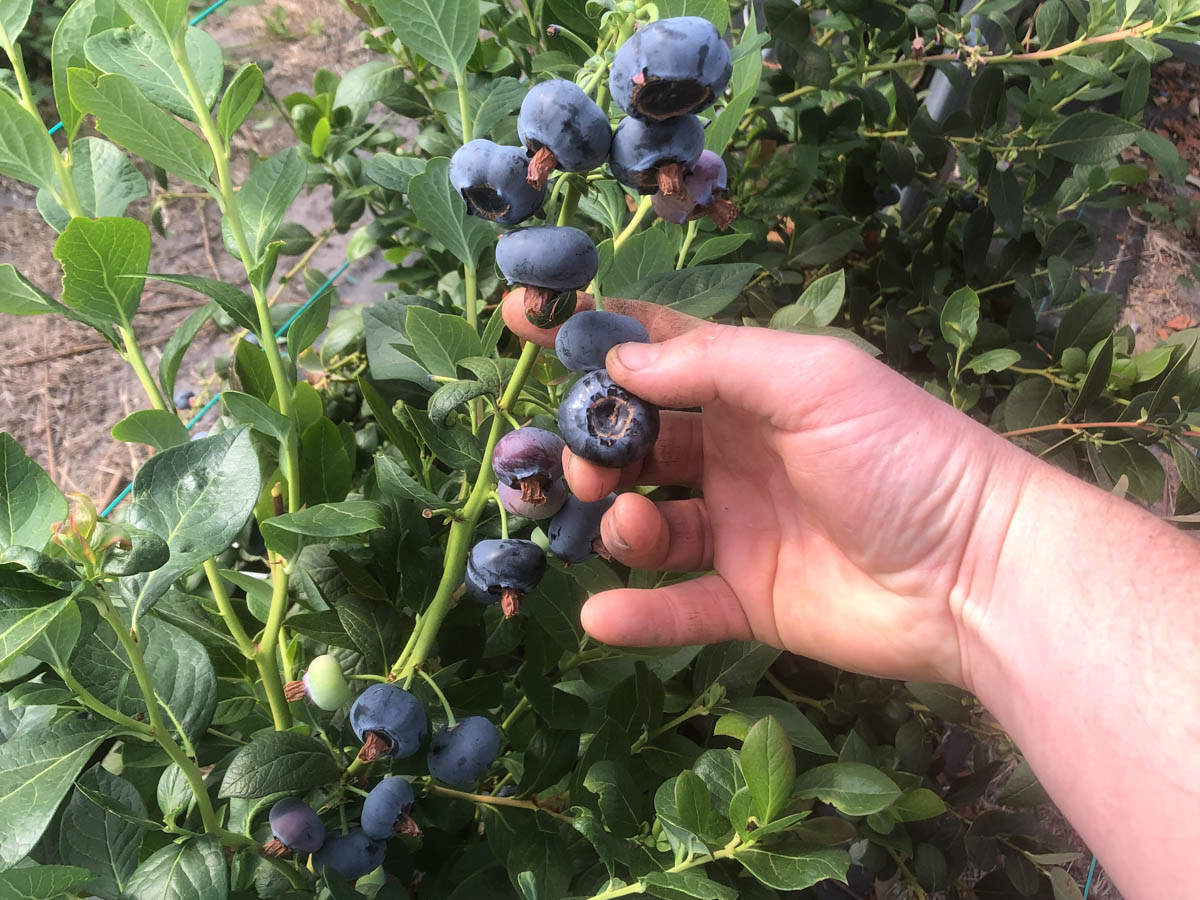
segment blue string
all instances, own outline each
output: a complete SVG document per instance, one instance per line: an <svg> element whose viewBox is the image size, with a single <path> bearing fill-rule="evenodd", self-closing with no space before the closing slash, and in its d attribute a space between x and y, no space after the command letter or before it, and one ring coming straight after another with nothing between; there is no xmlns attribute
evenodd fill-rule
<svg viewBox="0 0 1200 900"><path fill-rule="evenodd" d="M189 22L189 26L195 26L226 3L229 0L217 0L214 3L193 18ZM63 122L60 121L47 130L52 135L63 128Z"/></svg>
<svg viewBox="0 0 1200 900"><path fill-rule="evenodd" d="M345 272L349 265L349 261L344 261L340 267L319 286L316 290L275 333L275 339L281 338L295 321L330 288L333 283ZM217 392L186 424L185 428L190 431L221 398L221 393ZM101 517L107 517L128 494L133 486L131 481L105 508L101 513ZM219 5L228 0L220 0Z"/></svg>
<svg viewBox="0 0 1200 900"><path fill-rule="evenodd" d="M1083 900L1087 900L1093 883L1093 879L1097 869L1097 858L1093 855L1090 866L1083 893Z"/></svg>

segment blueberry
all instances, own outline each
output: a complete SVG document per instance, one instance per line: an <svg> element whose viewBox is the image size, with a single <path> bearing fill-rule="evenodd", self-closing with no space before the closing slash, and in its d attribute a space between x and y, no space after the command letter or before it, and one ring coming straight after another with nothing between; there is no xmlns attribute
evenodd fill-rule
<svg viewBox="0 0 1200 900"><path fill-rule="evenodd" d="M526 180L527 158L523 148L498 145L485 139L476 139L459 148L452 156L449 173L452 186L461 193L470 214L504 224L517 224L533 215L541 208L545 198L545 190L532 187Z"/></svg>
<svg viewBox="0 0 1200 900"><path fill-rule="evenodd" d="M666 221L679 224L706 216L711 218L723 231L738 214L738 207L724 197L727 191L727 172L724 162L718 154L704 149L690 174L685 177L682 191L678 194L669 196L660 192L653 195L652 202L656 214Z"/></svg>
<svg viewBox="0 0 1200 900"><path fill-rule="evenodd" d="M331 654L323 654L313 659L305 673L302 680L308 697L319 708L328 711L337 709L344 705L348 697L349 691L339 661Z"/></svg>
<svg viewBox="0 0 1200 900"><path fill-rule="evenodd" d="M954 194L954 204L959 211L965 213L970 213L975 211L980 205L980 201L979 197L973 194L965 192L958 192Z"/></svg>
<svg viewBox="0 0 1200 900"><path fill-rule="evenodd" d="M597 370L581 376L560 405L558 416L559 428L568 446L577 456L602 466L620 468L639 460L648 453L658 435L660 422L658 408L629 392L615 383L605 370Z"/></svg>
<svg viewBox="0 0 1200 900"><path fill-rule="evenodd" d="M701 17L685 16L659 20L641 28L616 52L610 73L610 91L617 103L631 116L656 121L697 112L713 104L724 91L732 74L731 53L713 24Z"/></svg>
<svg viewBox="0 0 1200 900"><path fill-rule="evenodd" d="M628 342L649 342L649 336L644 326L632 317L607 311L587 310L578 313L569 318L559 330L555 343L556 354L566 368L578 372L587 372L604 368L607 353L613 346Z"/></svg>
<svg viewBox="0 0 1200 900"><path fill-rule="evenodd" d="M492 462L493 471L501 485L520 491L521 499L526 503L536 505L544 499L547 488L563 476L562 453L565 443L559 435L534 427L523 427L508 433L498 440L493 453Z"/></svg>
<svg viewBox="0 0 1200 900"><path fill-rule="evenodd" d="M590 171L602 164L608 155L612 138L612 130L606 115L573 81L551 80L536 85L525 95L518 117L518 134L530 157L527 179L534 188L542 188L550 171L555 167L570 172Z"/></svg>
<svg viewBox="0 0 1200 900"><path fill-rule="evenodd" d="M598 270L598 255L594 243L583 231L567 226L535 226L502 234L496 246L495 253L497 265L509 283L526 286L524 303L527 318L538 327L550 327L559 323L575 309L575 292L587 286Z"/></svg>
<svg viewBox="0 0 1200 900"><path fill-rule="evenodd" d="M399 777L387 777L378 783L370 792L364 802L360 819L363 832L370 838L381 840L391 837L397 832L411 830L409 814L415 798L412 787L406 779Z"/></svg>
<svg viewBox="0 0 1200 900"><path fill-rule="evenodd" d="M364 762L369 762L381 755L399 759L405 758L417 752L428 731L426 715L418 700L411 694L392 684L376 683L367 688L355 701L350 712L350 722L356 736L365 743L360 755Z"/></svg>
<svg viewBox="0 0 1200 900"><path fill-rule="evenodd" d="M441 729L432 739L427 756L427 765L430 774L437 780L449 785L463 785L472 783L488 770L498 754L500 746L500 734L495 725L485 717L471 716L458 720L454 726Z"/></svg>
<svg viewBox="0 0 1200 900"><path fill-rule="evenodd" d="M203 430L192 433L189 439L193 441L202 439L208 437L210 433L208 430Z"/></svg>
<svg viewBox="0 0 1200 900"><path fill-rule="evenodd" d="M541 580L547 565L544 551L532 541L509 539L479 541L472 549L467 560L465 579L468 594L477 602L489 604L501 601L506 618L516 614L522 596L530 592Z"/></svg>
<svg viewBox="0 0 1200 900"><path fill-rule="evenodd" d="M659 191L670 196L682 192L684 179L698 160L704 148L704 130L701 121L694 116L687 115L658 122L645 122L632 118L623 119L614 134L610 160L610 169L617 180L643 194L652 194Z"/></svg>
<svg viewBox="0 0 1200 900"><path fill-rule="evenodd" d="M187 410L191 408L195 393L189 390L180 390L175 393L173 400L176 409L181 410Z"/></svg>
<svg viewBox="0 0 1200 900"><path fill-rule="evenodd" d="M245 335L244 340L249 344L253 346L261 346L258 337L253 333L249 333Z"/></svg>
<svg viewBox="0 0 1200 900"><path fill-rule="evenodd" d="M556 514L562 507L568 495L565 481L559 479L549 483L544 489L540 500L536 503L526 501L521 491L502 484L497 485L497 492L501 503L508 512L532 520L547 519Z"/></svg>
<svg viewBox="0 0 1200 900"><path fill-rule="evenodd" d="M360 829L353 829L346 834L330 837L312 859L313 869L319 874L326 866L348 881L353 881L371 872L382 864L386 853L386 842L372 839Z"/></svg>
<svg viewBox="0 0 1200 900"><path fill-rule="evenodd" d="M878 185L874 190L874 198L878 207L882 209L895 205L900 202L901 196L901 192L898 186L893 185Z"/></svg>
<svg viewBox="0 0 1200 900"><path fill-rule="evenodd" d="M571 564L582 563L598 553L606 554L600 542L601 519L615 501L617 494L611 493L599 501L585 502L573 496L568 499L558 514L550 521L547 531L550 549L561 562Z"/></svg>
<svg viewBox="0 0 1200 900"><path fill-rule="evenodd" d="M325 840L325 827L315 811L306 803L296 798L287 797L275 802L269 813L269 823L275 839L284 848L298 852L314 852L320 849Z"/></svg>

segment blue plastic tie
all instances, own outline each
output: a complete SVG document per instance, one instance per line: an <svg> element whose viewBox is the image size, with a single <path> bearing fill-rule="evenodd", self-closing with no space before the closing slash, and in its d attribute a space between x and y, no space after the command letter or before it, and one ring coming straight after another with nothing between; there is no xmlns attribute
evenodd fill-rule
<svg viewBox="0 0 1200 900"><path fill-rule="evenodd" d="M1089 869L1088 874L1083 892L1083 900L1087 900L1092 886L1094 877L1097 869L1097 857L1093 855Z"/></svg>

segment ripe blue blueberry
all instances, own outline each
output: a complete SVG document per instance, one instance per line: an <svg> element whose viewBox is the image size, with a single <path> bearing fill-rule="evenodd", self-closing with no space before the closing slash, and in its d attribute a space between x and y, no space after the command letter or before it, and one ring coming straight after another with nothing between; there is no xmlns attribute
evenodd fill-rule
<svg viewBox="0 0 1200 900"><path fill-rule="evenodd" d="M607 311L587 310L578 313L569 318L558 331L555 343L556 355L566 368L578 372L587 372L604 368L607 353L613 346L628 342L649 342L649 336L644 326L632 317Z"/></svg>
<svg viewBox="0 0 1200 900"><path fill-rule="evenodd" d="M275 840L281 847L267 845L266 852L271 855L277 856L282 854L283 849L299 852L314 852L321 848L325 840L325 827L315 811L306 803L294 797L287 797L275 802L269 813L269 823Z"/></svg>
<svg viewBox="0 0 1200 900"><path fill-rule="evenodd" d="M900 202L901 196L901 192L898 186L893 185L878 185L874 190L874 198L878 207L882 209L892 206Z"/></svg>
<svg viewBox="0 0 1200 900"><path fill-rule="evenodd" d="M658 436L660 421L658 408L616 384L605 370L596 370L582 376L570 390L560 406L558 414L559 428L568 446L577 456L605 467L620 468L639 460L647 454Z"/></svg>
<svg viewBox="0 0 1200 900"><path fill-rule="evenodd" d="M570 172L590 171L602 164L608 155L612 138L612 130L606 115L574 82L560 79L543 82L530 89L523 100L518 117L518 134L530 157L526 178L534 188L542 189L550 171L557 168Z"/></svg>
<svg viewBox="0 0 1200 900"><path fill-rule="evenodd" d="M545 430L534 427L524 427L505 434L496 444L492 460L493 471L501 485L520 491L521 499L528 504L536 505L544 501L547 488L563 476L562 453L565 443L561 437Z"/></svg>
<svg viewBox="0 0 1200 900"><path fill-rule="evenodd" d="M643 194L663 193L669 195L679 194L683 189L684 179L698 160L704 148L704 130L701 122L696 116L686 115L657 122L647 122L633 118L622 119L614 134L610 158L610 169L617 180Z"/></svg>
<svg viewBox="0 0 1200 900"><path fill-rule="evenodd" d="M398 832L411 832L413 824L408 814L415 800L414 793L410 783L402 777L387 777L378 783L370 792L364 801L360 819L362 830L368 837L378 840L383 840L391 837Z"/></svg>
<svg viewBox="0 0 1200 900"><path fill-rule="evenodd" d="M712 23L700 17L685 16L658 20L641 28L617 50L610 73L610 91L617 103L631 116L655 121L697 112L713 104L724 91L732 75L731 52Z"/></svg>
<svg viewBox="0 0 1200 900"><path fill-rule="evenodd" d="M595 276L598 269L598 253L592 240L581 230L567 226L535 226L506 233L499 238L495 251L497 265L509 284L520 284L526 287L524 302L527 318L538 327L552 327L574 311L576 291L585 287Z"/></svg>
<svg viewBox="0 0 1200 900"><path fill-rule="evenodd" d="M562 507L568 495L565 480L559 479L549 483L544 489L540 500L536 503L525 501L520 489L515 489L503 484L497 485L497 492L500 502L509 513L533 520L547 519L556 514Z"/></svg>
<svg viewBox="0 0 1200 900"><path fill-rule="evenodd" d="M495 725L484 717L470 716L457 721L453 727L445 727L434 735L427 756L427 765L430 774L440 782L451 785L463 785L472 783L488 770L498 754L500 746L500 734Z"/></svg>
<svg viewBox="0 0 1200 900"><path fill-rule="evenodd" d="M660 192L652 196L653 208L658 216L666 221L678 224L707 216L724 231L738 214L738 206L724 197L727 191L727 172L724 162L718 154L704 149L689 175L685 176L683 189L678 195L669 196Z"/></svg>
<svg viewBox="0 0 1200 900"><path fill-rule="evenodd" d="M532 187L526 180L527 158L523 148L503 146L484 139L476 139L459 148L452 156L449 173L452 186L461 193L470 214L504 224L516 224L530 217L541 208L545 198L545 190Z"/></svg>
<svg viewBox="0 0 1200 900"><path fill-rule="evenodd" d="M176 409L181 410L187 410L191 408L192 402L195 396L194 392L189 390L180 390L175 393L173 400Z"/></svg>
<svg viewBox="0 0 1200 900"><path fill-rule="evenodd" d="M574 564L581 563L595 555L608 555L600 540L601 519L617 498L614 492L598 501L586 502L573 496L568 499L558 514L550 521L547 531L550 549L563 563Z"/></svg>
<svg viewBox="0 0 1200 900"><path fill-rule="evenodd" d="M468 558L465 579L468 594L478 602L488 604L500 601L506 618L517 614L521 597L533 590L542 578L547 564L544 551L532 541L511 539L482 540L472 548Z"/></svg>
<svg viewBox="0 0 1200 900"><path fill-rule="evenodd" d="M359 755L363 762L370 762L382 755L398 759L406 758L417 752L428 731L426 715L418 700L410 693L392 684L376 683L367 688L355 701L350 712L350 722L355 734L364 743Z"/></svg>
<svg viewBox="0 0 1200 900"><path fill-rule="evenodd" d="M320 874L324 868L329 868L348 881L353 881L371 872L382 864L386 854L386 842L372 839L360 829L352 829L348 833L331 836L313 857L312 862L314 870Z"/></svg>

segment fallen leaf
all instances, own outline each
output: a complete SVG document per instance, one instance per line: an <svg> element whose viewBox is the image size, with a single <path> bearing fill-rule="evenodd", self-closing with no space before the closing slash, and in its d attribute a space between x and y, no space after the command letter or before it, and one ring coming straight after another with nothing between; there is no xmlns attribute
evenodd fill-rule
<svg viewBox="0 0 1200 900"><path fill-rule="evenodd" d="M1192 327L1197 324L1195 320L1186 313L1182 313L1168 320L1165 324L1166 328L1181 331Z"/></svg>

